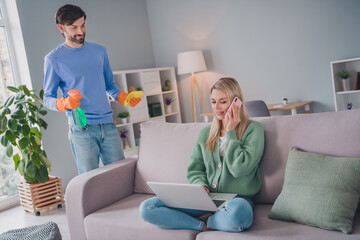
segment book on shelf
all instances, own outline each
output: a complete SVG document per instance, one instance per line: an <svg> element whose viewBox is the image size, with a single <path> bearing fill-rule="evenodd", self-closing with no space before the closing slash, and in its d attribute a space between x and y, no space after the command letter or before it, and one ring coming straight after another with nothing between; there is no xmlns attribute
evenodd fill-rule
<svg viewBox="0 0 360 240"><path fill-rule="evenodd" d="M354 90L360 90L360 82L359 84L360 78L359 80L360 76L360 72L355 72L354 85Z"/></svg>

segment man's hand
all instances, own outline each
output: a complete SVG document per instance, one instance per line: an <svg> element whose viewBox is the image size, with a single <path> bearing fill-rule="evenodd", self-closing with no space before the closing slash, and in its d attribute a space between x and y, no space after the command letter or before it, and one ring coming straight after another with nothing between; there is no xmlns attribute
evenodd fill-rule
<svg viewBox="0 0 360 240"><path fill-rule="evenodd" d="M56 107L60 110L58 111L64 112L69 109L74 109L80 107L81 104L80 99L84 97L83 95L75 94L77 95L71 94L73 95L70 95L66 98L61 98L57 99L56 103ZM70 91L74 91L74 88L73 90ZM76 91L78 92L77 89Z"/></svg>
<svg viewBox="0 0 360 240"><path fill-rule="evenodd" d="M120 105L124 105L124 103L128 95L129 94L124 91L122 91L118 94L117 98L118 102Z"/></svg>
<svg viewBox="0 0 360 240"><path fill-rule="evenodd" d="M118 96L117 99L119 104L121 105L134 107L141 101L141 97L136 97L138 96L140 92L141 91L136 92L132 92L129 94L124 91L121 91ZM143 93L141 92L142 94L139 95L144 96L143 95ZM130 101L129 99L130 97Z"/></svg>

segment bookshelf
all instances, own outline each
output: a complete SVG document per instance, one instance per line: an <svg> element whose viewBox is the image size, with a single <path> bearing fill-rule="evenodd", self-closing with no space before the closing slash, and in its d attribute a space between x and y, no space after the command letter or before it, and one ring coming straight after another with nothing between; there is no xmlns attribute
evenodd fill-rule
<svg viewBox="0 0 360 240"><path fill-rule="evenodd" d="M147 121L155 121L172 122L177 123L181 122L181 116L178 93L176 78L174 67L164 67L162 68L153 68L117 71L113 71L114 79L119 88L129 92L129 87L132 86L136 89L140 87L144 93L144 96L141 102L134 107L127 107L120 105L116 102L110 100L110 104L113 111L113 119L117 127L119 134L121 130L125 129L128 134L127 141L129 146L127 148L123 148L125 156L126 157L132 156L138 153L138 149L140 134L140 123ZM122 111L128 111L130 115L127 123L121 123L121 119L116 116ZM166 98L171 98L175 100L171 103L171 112L167 112L165 101ZM170 83L170 89L163 89L166 83Z"/></svg>
<svg viewBox="0 0 360 240"><path fill-rule="evenodd" d="M352 103L352 109L360 109L360 89L354 89L357 72L360 72L360 58L351 58L353 59L348 59L330 62L333 90L334 97L335 111L347 110L348 103ZM339 72L343 70L347 70L351 75L350 86L350 90L344 91L342 83L342 79L337 76L338 71ZM360 79L358 79L358 87L360 83Z"/></svg>

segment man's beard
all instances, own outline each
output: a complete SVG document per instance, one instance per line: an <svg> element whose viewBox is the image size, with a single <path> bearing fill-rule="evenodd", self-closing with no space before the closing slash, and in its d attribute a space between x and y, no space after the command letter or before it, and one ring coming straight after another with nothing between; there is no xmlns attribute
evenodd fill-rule
<svg viewBox="0 0 360 240"><path fill-rule="evenodd" d="M69 40L72 42L79 44L83 44L85 40L85 33L82 35L78 35L72 36ZM78 36L82 36L82 38L78 39L76 37Z"/></svg>

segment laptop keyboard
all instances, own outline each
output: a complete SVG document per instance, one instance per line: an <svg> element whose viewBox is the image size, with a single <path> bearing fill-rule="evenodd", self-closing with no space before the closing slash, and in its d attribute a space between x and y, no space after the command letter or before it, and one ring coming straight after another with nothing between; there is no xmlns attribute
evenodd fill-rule
<svg viewBox="0 0 360 240"><path fill-rule="evenodd" d="M216 206L217 207L218 207L226 201L224 200L212 200Z"/></svg>

